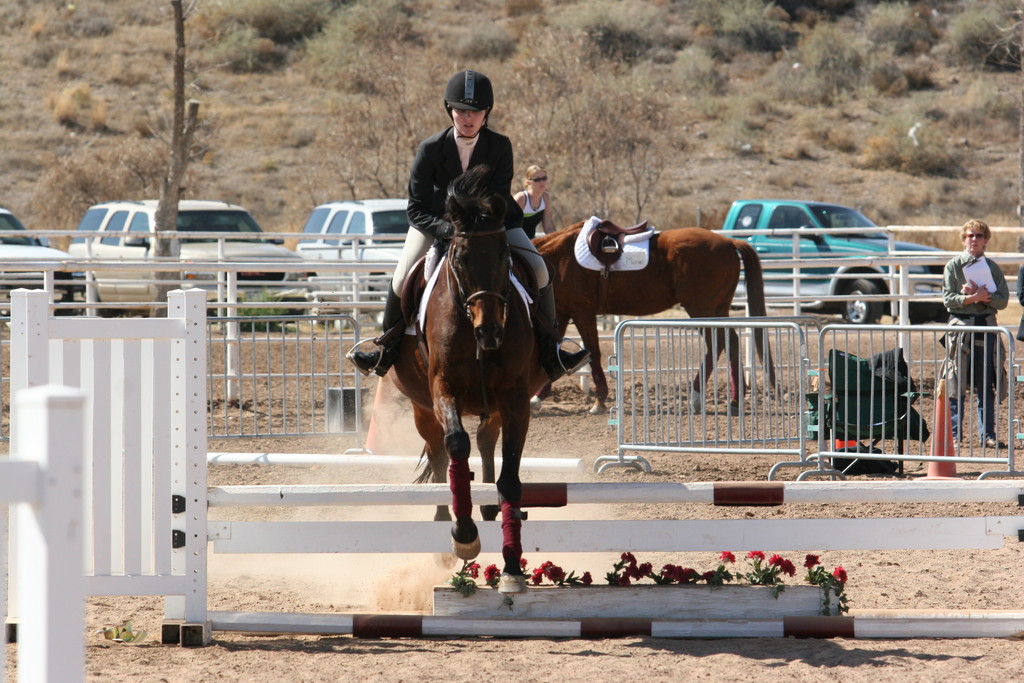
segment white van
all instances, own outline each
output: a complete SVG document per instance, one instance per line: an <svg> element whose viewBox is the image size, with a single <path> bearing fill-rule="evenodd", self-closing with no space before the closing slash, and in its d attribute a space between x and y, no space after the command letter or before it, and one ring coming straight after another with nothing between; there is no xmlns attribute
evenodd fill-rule
<svg viewBox="0 0 1024 683"><path fill-rule="evenodd" d="M297 252L306 260L340 260L377 261L397 263L409 225L406 211L407 199L369 199L371 200L335 201L316 206L304 225L301 238L296 248ZM325 272L316 274L322 276L337 275ZM370 239L370 236L384 236L384 239Z"/></svg>
<svg viewBox="0 0 1024 683"><path fill-rule="evenodd" d="M154 233L157 200L114 201L98 204L88 209L77 227L78 231L100 233L100 237L74 237L69 248L71 256L84 258L91 253L92 258L106 260L143 260L151 257L151 239ZM181 200L179 204L176 230L199 233L212 232L261 233L262 229L248 211L239 206L217 201ZM128 271L104 271L100 268L95 271L99 301L152 303L155 297L155 282L152 270ZM229 261L262 262L302 261L298 254L280 245L281 240L259 239L246 239L224 242L224 258ZM295 281L305 278L305 273L255 272L238 273L239 291L257 291L283 281ZM218 239L198 237L194 238L180 238L180 257L183 262L194 260L214 261L218 259ZM183 288L200 286L209 289L216 288L216 275L213 270L196 268L195 272L184 272Z"/></svg>

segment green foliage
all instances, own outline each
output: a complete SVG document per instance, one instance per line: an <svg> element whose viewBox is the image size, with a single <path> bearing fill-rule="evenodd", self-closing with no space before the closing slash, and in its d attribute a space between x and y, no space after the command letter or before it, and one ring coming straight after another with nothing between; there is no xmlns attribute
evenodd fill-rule
<svg viewBox="0 0 1024 683"><path fill-rule="evenodd" d="M674 82L681 91L691 95L718 95L724 92L727 79L709 52L704 48L696 46L690 46L680 53L673 67L673 76Z"/></svg>
<svg viewBox="0 0 1024 683"><path fill-rule="evenodd" d="M563 16L559 21L560 27L576 32L582 32L600 55L608 59L625 61L631 63L649 56L659 47L681 47L678 40L667 28L673 23L663 9L656 7L651 3L627 3L602 0L579 6L579 10Z"/></svg>
<svg viewBox="0 0 1024 683"><path fill-rule="evenodd" d="M215 37L237 32L240 28L249 29L259 37L280 45L290 45L309 37L318 32L325 24L334 4L331 0L209 0L201 5L195 20L202 32Z"/></svg>
<svg viewBox="0 0 1024 683"><path fill-rule="evenodd" d="M894 170L917 176L959 177L963 172L961 153L951 142L941 128L925 116L917 117L910 114L897 116L878 126L879 131L867 139L860 161L864 168L879 170Z"/></svg>
<svg viewBox="0 0 1024 683"><path fill-rule="evenodd" d="M937 30L932 24L931 13L922 5L911 6L907 2L879 3L870 12L865 21L866 36L874 45L891 49L895 55L927 52L939 36Z"/></svg>
<svg viewBox="0 0 1024 683"><path fill-rule="evenodd" d="M793 99L808 104L831 105L843 96L854 92L863 84L866 74L867 48L862 40L833 24L819 24L808 36L798 50L795 63L781 62L779 69L778 88L783 99Z"/></svg>
<svg viewBox="0 0 1024 683"><path fill-rule="evenodd" d="M314 82L343 86L351 85L349 81L342 76L347 68L366 58L367 54L383 54L408 41L415 41L416 37L410 4L407 0L361 0L339 10L332 15L322 31L306 41L306 63L310 69L310 76Z"/></svg>
<svg viewBox="0 0 1024 683"><path fill-rule="evenodd" d="M243 320L238 324L241 331L264 331L273 332L282 330L282 322L271 318L279 318L291 314L288 308L269 307L247 307L239 310L241 315L253 320ZM275 303L281 300L275 292L264 289L260 294L253 297L241 297L240 302L252 302ZM263 317L271 320L258 320Z"/></svg>
<svg viewBox="0 0 1024 683"><path fill-rule="evenodd" d="M489 59L505 60L514 55L517 48L516 40L502 26L492 23L479 25L463 34L454 46L454 53L463 60L474 61Z"/></svg>
<svg viewBox="0 0 1024 683"><path fill-rule="evenodd" d="M1020 10L1017 0L994 0L993 2L972 4L952 20L946 36L952 53L959 63L966 66L1015 70L1020 68L1020 46L1015 28L1019 18L1016 13Z"/></svg>
<svg viewBox="0 0 1024 683"><path fill-rule="evenodd" d="M737 52L742 50L763 51L777 51L789 43L790 37L783 19L784 13L780 13L775 3L762 0L695 0L693 8L697 21L704 26L723 42L723 46L727 52Z"/></svg>
<svg viewBox="0 0 1024 683"><path fill-rule="evenodd" d="M265 72L273 70L286 61L286 50L269 39L261 37L252 26L236 26L229 29L222 38L205 51L206 58L212 63L223 66L237 73Z"/></svg>

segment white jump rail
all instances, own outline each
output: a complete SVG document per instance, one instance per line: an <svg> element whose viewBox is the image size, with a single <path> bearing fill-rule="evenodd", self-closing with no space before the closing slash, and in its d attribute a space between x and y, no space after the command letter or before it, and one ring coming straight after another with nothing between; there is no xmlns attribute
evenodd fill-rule
<svg viewBox="0 0 1024 683"><path fill-rule="evenodd" d="M86 595L163 595L168 629L178 624L188 643L208 639L206 619L206 475L207 435L205 294L202 290L174 291L168 295L168 318L110 319L48 316L48 292L19 290L12 293L11 391L52 383L77 387L87 395L85 489ZM8 616L19 617L31 607L12 600ZM21 533L11 533L12 556L17 559ZM12 440L19 439L20 425L12 418Z"/></svg>
<svg viewBox="0 0 1024 683"><path fill-rule="evenodd" d="M326 634L366 637L472 636L605 638L618 636L685 637L855 637L860 638L1005 637L1024 631L1024 610L951 610L929 611L906 609L855 612L854 616L659 620L615 615L597 619L488 618L382 614L294 613L212 611L209 616L213 630L252 633ZM573 552L717 552L725 548L769 547L780 551L1003 548L1006 537L1024 541L1024 515L953 518L791 519L528 521L523 524L523 543L530 551ZM558 506L567 504L688 503L754 506L812 503L876 502L921 503L982 502L1024 505L1024 481L916 481L854 482L745 482L674 484L618 483L524 485L526 506ZM213 553L443 553L449 551L449 522L209 522ZM298 485L294 486L230 486L209 488L210 507L334 505L443 505L451 496L445 485L363 485L341 486ZM501 548L501 530L497 521L478 524L485 550ZM494 485L473 484L475 502L486 504L498 500Z"/></svg>
<svg viewBox="0 0 1024 683"><path fill-rule="evenodd" d="M0 461L0 510L11 507L11 531L19 537L20 547L13 560L18 566L8 585L13 599L32 608L26 610L17 625L17 677L23 683L72 683L85 680L84 626L85 622L84 585L81 563L84 526L80 523L84 511L83 488L84 394L71 389L47 386L20 392L14 399L18 409L18 431L23 436L12 444L11 458ZM14 632L14 628L5 628L5 643ZM3 584L0 580L0 606L4 603ZM6 667L0 667L0 683L4 681ZM0 548L0 566L4 558Z"/></svg>

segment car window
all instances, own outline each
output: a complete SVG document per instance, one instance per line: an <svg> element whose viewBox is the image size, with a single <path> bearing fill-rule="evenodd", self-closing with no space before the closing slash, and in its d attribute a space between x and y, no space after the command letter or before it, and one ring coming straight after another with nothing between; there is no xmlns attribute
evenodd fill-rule
<svg viewBox="0 0 1024 683"><path fill-rule="evenodd" d="M809 210L815 215L823 226L829 228L874 228L878 226L858 211L842 206L817 204L809 206ZM885 234L879 233L857 234L858 237L884 238Z"/></svg>
<svg viewBox="0 0 1024 683"><path fill-rule="evenodd" d="M347 220L349 212L347 211L338 211L332 218L328 226L327 227L326 234L340 234L343 230L345 224Z"/></svg>
<svg viewBox="0 0 1024 683"><path fill-rule="evenodd" d="M104 232L104 236L101 240L101 244L108 245L118 245L123 236L123 232L128 215L128 211L117 211L111 215Z"/></svg>
<svg viewBox="0 0 1024 683"><path fill-rule="evenodd" d="M364 234L367 232L366 221L366 217L365 213L361 211L354 212L346 231L347 234Z"/></svg>
<svg viewBox="0 0 1024 683"><path fill-rule="evenodd" d="M405 210L391 210L387 211L380 211L372 213L373 234L406 234L408 231L409 223L407 214Z"/></svg>
<svg viewBox="0 0 1024 683"><path fill-rule="evenodd" d="M314 235L319 237L324 228L324 224L330 214L330 208L324 207L314 209L303 227L302 231L304 235ZM299 244L308 244L312 240L302 240Z"/></svg>
<svg viewBox="0 0 1024 683"><path fill-rule="evenodd" d="M26 246L39 246L40 244L37 240L30 236L20 236L9 235L0 237L0 244ZM0 214L0 230L13 230L26 231L24 225L12 214Z"/></svg>
<svg viewBox="0 0 1024 683"><path fill-rule="evenodd" d="M779 206L773 212L768 225L768 229L795 229L807 225L813 226L810 216L799 207L789 206Z"/></svg>
<svg viewBox="0 0 1024 683"><path fill-rule="evenodd" d="M219 232L258 233L262 231L251 215L244 211L230 210L179 211L177 222L177 230L191 232ZM186 238L181 242L193 242L216 241L216 238Z"/></svg>
<svg viewBox="0 0 1024 683"><path fill-rule="evenodd" d="M762 204L749 204L741 207L739 214L737 218L736 227L742 230L750 230L756 228L758 220L762 211Z"/></svg>
<svg viewBox="0 0 1024 683"><path fill-rule="evenodd" d="M149 219L148 214L141 212L137 212L132 218L129 224L128 231L131 232L142 232L149 233Z"/></svg>
<svg viewBox="0 0 1024 683"><path fill-rule="evenodd" d="M96 231L101 225L108 210L107 208L92 208L87 211L81 220L76 229L80 231ZM86 237L76 237L72 239L72 243L82 243L86 242Z"/></svg>

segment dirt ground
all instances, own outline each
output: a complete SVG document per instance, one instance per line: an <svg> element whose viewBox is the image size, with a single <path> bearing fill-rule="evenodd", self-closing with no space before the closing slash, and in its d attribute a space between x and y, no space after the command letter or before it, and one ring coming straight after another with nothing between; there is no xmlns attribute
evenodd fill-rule
<svg viewBox="0 0 1024 683"><path fill-rule="evenodd" d="M923 640L825 640L763 639L668 640L637 637L603 640L458 638L361 640L348 637L263 637L217 634L209 647L190 649L158 644L162 607L158 599L96 597L88 599L87 674L88 681L191 682L200 681L491 680L503 675L538 681L603 680L625 677L654 681L711 679L736 680L770 676L787 680L1002 681L1019 679L1024 644L1019 639ZM431 586L445 583L452 573L451 565L434 556L211 556L209 605L212 610L355 612L428 610ZM843 566L849 573L848 590L852 611L890 608L1023 610L1024 560L1019 542L1009 542L995 551L826 552L821 555L826 567ZM577 475L548 477L576 481L689 481L764 480L776 457L764 456L651 454L654 472L647 475L632 469L611 469L598 477L589 468L596 456L615 453L615 432L604 417L588 415L589 401L576 385L563 379L530 428L527 456L581 458L586 466ZM573 510L573 518L832 517L1017 515L1017 506L990 504L918 505L854 504L837 509L821 505L792 505L775 508L715 508L693 505L582 506ZM409 482L415 472L230 466L211 470L210 484ZM368 519L429 519L430 509L361 509L356 513L317 508L272 512L283 519L335 519L357 514ZM211 443L211 450L315 452L337 453L352 445L339 439L311 439L301 442ZM418 448L409 417L393 410L389 428L375 433L390 453L415 454ZM549 559L565 569L602 577L618 557L567 555L526 558L533 567ZM139 645L106 641L97 630L127 621L150 634ZM637 559L711 569L717 554L683 553ZM565 510L535 510L530 519L566 519ZM211 510L211 515L265 516L267 511ZM482 565L499 561L499 554L485 548ZM925 466L907 463L907 476L922 475ZM14 681L13 646L8 653L8 679ZM802 565L803 554L789 553L790 560ZM524 481L539 481L538 474L525 474Z"/></svg>

